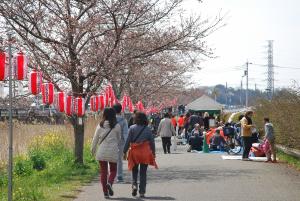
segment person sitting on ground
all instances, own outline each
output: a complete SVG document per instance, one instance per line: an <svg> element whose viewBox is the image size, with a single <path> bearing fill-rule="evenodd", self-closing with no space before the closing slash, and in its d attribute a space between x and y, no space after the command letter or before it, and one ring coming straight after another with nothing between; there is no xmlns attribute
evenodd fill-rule
<svg viewBox="0 0 300 201"><path fill-rule="evenodd" d="M191 133L191 137L192 136L196 134L199 134L197 135L202 136L203 135L203 131L200 127L200 124L195 124L194 128L195 127L192 131Z"/></svg>
<svg viewBox="0 0 300 201"><path fill-rule="evenodd" d="M189 147L187 151L190 152L193 150L200 151L202 151L203 141L203 137L199 135L201 133L199 129L198 131L194 132L194 133L189 139ZM198 123L199 127L201 126Z"/></svg>
<svg viewBox="0 0 300 201"><path fill-rule="evenodd" d="M220 129L216 129L216 130L213 136L210 140L210 150L215 151L219 150L217 151L219 151L223 150L224 146L225 142L226 143L224 139L220 134Z"/></svg>

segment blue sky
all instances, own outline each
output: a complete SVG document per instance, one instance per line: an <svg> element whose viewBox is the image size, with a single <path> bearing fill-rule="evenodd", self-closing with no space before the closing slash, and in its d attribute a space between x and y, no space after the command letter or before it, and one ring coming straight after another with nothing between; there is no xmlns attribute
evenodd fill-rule
<svg viewBox="0 0 300 201"><path fill-rule="evenodd" d="M215 16L221 9L223 14L227 13L226 26L222 28L209 37L208 41L211 47L215 48L216 59L210 59L199 65L204 69L193 74L193 79L198 86L205 85L225 84L227 81L229 86L239 87L243 73L243 65L248 61L257 64L267 64L267 40L274 40L274 65L300 68L300 61L299 57L300 51L300 1L294 0L204 0L202 4L195 0L185 0L183 7L188 14L201 14L202 18ZM275 68L275 87L284 87L291 86L293 80L300 81L300 69ZM254 88L255 84L262 90L266 88L266 74L267 68L262 66L249 65L249 87ZM236 67L241 65L241 69Z"/></svg>

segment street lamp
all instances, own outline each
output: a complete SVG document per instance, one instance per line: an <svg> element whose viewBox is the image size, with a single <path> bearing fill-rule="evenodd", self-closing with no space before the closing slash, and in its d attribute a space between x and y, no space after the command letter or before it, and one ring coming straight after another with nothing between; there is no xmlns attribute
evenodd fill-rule
<svg viewBox="0 0 300 201"><path fill-rule="evenodd" d="M13 74L15 75L14 76L17 80L22 80L26 77L27 61L27 60L24 54L20 52L13 58L12 51L12 43L14 43L14 38L12 37L13 33L11 31L7 31L8 54L8 69L7 66L7 54L3 51L0 52L0 74L2 75L0 81L5 81L8 75L9 88L9 92L8 111L9 120L8 123L8 139L9 143L8 150L8 201L12 201L13 199L13 195L12 191L13 187L13 131L12 111L13 99L13 88L12 83L14 78L13 78ZM12 60L14 59L14 63ZM15 64L14 66L11 64ZM13 70L14 67L14 72Z"/></svg>
<svg viewBox="0 0 300 201"><path fill-rule="evenodd" d="M13 199L13 174L13 131L12 112L12 94L13 96L12 87L12 32L9 31L7 34L8 38L8 44L9 44L8 48L9 54L9 72L8 70L9 76L9 129L8 131L9 145L8 152L9 150L8 173L8 201L12 201Z"/></svg>

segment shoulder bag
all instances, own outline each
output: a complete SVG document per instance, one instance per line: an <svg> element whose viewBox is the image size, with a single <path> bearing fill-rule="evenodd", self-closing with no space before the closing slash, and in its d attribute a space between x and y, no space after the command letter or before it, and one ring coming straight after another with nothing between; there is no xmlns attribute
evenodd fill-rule
<svg viewBox="0 0 300 201"><path fill-rule="evenodd" d="M100 142L99 145L101 145L101 144L111 132L114 127L110 129L108 133L107 131L107 133L104 137Z"/></svg>

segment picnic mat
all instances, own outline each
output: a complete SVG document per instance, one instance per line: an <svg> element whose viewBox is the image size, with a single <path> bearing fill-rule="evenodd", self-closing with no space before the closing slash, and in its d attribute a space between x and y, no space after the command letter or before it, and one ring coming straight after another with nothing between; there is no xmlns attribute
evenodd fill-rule
<svg viewBox="0 0 300 201"><path fill-rule="evenodd" d="M221 156L223 160L242 160L242 156L238 155L223 155ZM265 157L249 157L251 160L256 161L261 161L263 162L267 160L267 158Z"/></svg>
<svg viewBox="0 0 300 201"><path fill-rule="evenodd" d="M211 151L208 153L204 153L207 154L223 154L226 152L222 151ZM201 151L191 150L191 153L203 153L203 151Z"/></svg>

